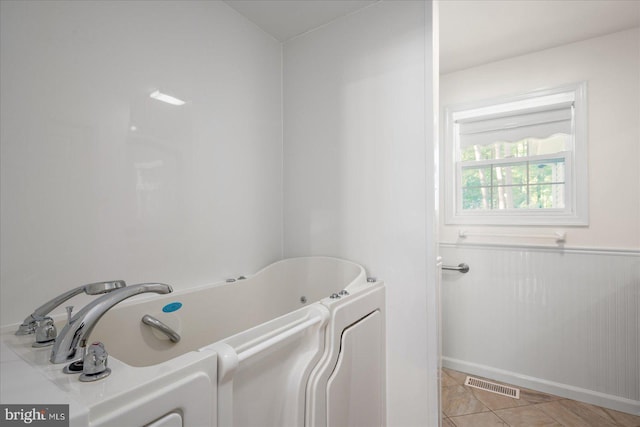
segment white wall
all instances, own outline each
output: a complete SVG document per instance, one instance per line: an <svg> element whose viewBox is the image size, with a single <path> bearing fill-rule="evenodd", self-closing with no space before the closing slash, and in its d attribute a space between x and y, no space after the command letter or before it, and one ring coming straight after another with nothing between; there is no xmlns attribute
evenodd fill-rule
<svg viewBox="0 0 640 427"><path fill-rule="evenodd" d="M534 234L563 228L441 226L441 252L446 264L468 263L472 270L467 274L445 273L442 287L444 364L457 369L637 414L640 407L640 346L640 144L640 30L634 29L505 60L441 76L441 105L474 101L586 80L588 84L590 225L586 227L564 228L567 233L567 243L560 249L551 241L523 238L477 238L463 242L456 238L459 228L488 232Z"/></svg>
<svg viewBox="0 0 640 427"><path fill-rule="evenodd" d="M466 261L472 270L466 274L444 272L442 294L443 316L443 364L454 369L618 410L640 414L640 252L535 249L519 247L467 247L444 245L441 251L444 260Z"/></svg>
<svg viewBox="0 0 640 427"><path fill-rule="evenodd" d="M281 45L222 2L53 2L1 2L1 106L1 232L0 325L20 321L45 300L80 284L109 279L125 279L131 284L146 281L162 281L181 288L217 281L225 277L251 273L282 256L281 202L282 196ZM173 107L147 97L156 88L189 101L184 107Z"/></svg>
<svg viewBox="0 0 640 427"><path fill-rule="evenodd" d="M387 404L388 426L437 426L438 409L435 280L433 153L431 110L434 94L432 86L431 2L389 1L379 3L286 43L284 49L284 244L286 256L335 255L361 263L371 275L384 280L387 286Z"/></svg>
<svg viewBox="0 0 640 427"><path fill-rule="evenodd" d="M433 138L433 51L431 1L385 1L287 43L284 68L286 133L283 154L282 101L282 46L220 1L194 2L23 2L1 1L1 234L0 325L18 322L47 299L80 284L119 277L129 282L162 281L181 289L251 272L283 256L317 254L339 256L359 262L388 284L388 418L390 427L436 425L438 417L435 218ZM184 107L172 107L147 98L157 88L189 101ZM79 307L87 301L78 296L72 303Z"/></svg>
<svg viewBox="0 0 640 427"><path fill-rule="evenodd" d="M589 209L590 223L588 227L553 227L567 232L566 246L570 247L640 249L640 143L640 32L637 28L480 66L441 76L441 106L477 101L532 91L584 80L588 82L588 103ZM440 234L442 242L456 242L458 229L464 229L486 232L496 227L449 226L442 225ZM539 244L540 240L525 240L517 243ZM536 234L545 229L539 227L531 231ZM477 238L474 243L486 243Z"/></svg>

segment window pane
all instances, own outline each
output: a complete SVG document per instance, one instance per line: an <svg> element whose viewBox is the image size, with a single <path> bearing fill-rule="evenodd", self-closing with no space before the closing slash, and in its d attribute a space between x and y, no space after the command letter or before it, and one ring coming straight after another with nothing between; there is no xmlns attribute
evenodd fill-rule
<svg viewBox="0 0 640 427"><path fill-rule="evenodd" d="M494 209L517 209L528 208L527 193L527 186L500 186L495 188L494 192L495 196L493 202Z"/></svg>
<svg viewBox="0 0 640 427"><path fill-rule="evenodd" d="M462 186L466 187L491 186L491 167L483 167L481 168L462 168Z"/></svg>
<svg viewBox="0 0 640 427"><path fill-rule="evenodd" d="M486 145L474 145L464 148L462 152L462 161L502 159L515 158L558 153L571 150L571 140L569 135L560 133L543 139L537 138L528 138L515 142L499 141Z"/></svg>
<svg viewBox="0 0 640 427"><path fill-rule="evenodd" d="M495 159L502 159L516 157L523 157L527 156L528 149L527 148L528 146L527 139L515 142L498 142L493 145L494 149Z"/></svg>
<svg viewBox="0 0 640 427"><path fill-rule="evenodd" d="M565 207L564 192L564 184L542 184L540 185L531 185L529 188L529 208L534 209L561 209Z"/></svg>
<svg viewBox="0 0 640 427"><path fill-rule="evenodd" d="M520 209L527 208L528 204L528 191L529 187L525 186L521 186L519 187L514 187L513 194L513 207L516 209Z"/></svg>
<svg viewBox="0 0 640 427"><path fill-rule="evenodd" d="M529 144L529 155L532 156L537 155L552 154L571 150L570 144L571 142L570 135L562 133L556 134L544 139L531 138L528 140Z"/></svg>
<svg viewBox="0 0 640 427"><path fill-rule="evenodd" d="M564 191L565 169L565 158L550 160L493 165L482 167L462 167L462 187L463 210L477 210L550 209L563 209L565 205Z"/></svg>
<svg viewBox="0 0 640 427"><path fill-rule="evenodd" d="M529 178L531 184L554 183L565 183L565 162L564 157L560 159L549 160L542 162L531 162L529 169Z"/></svg>
<svg viewBox="0 0 640 427"><path fill-rule="evenodd" d="M527 184L527 164L525 161L524 163L493 166L493 178L492 185L512 185Z"/></svg>
<svg viewBox="0 0 640 427"><path fill-rule="evenodd" d="M463 149L461 153L461 161L480 160L488 160L493 159L493 150L491 146L485 146L473 145Z"/></svg>
<svg viewBox="0 0 640 427"><path fill-rule="evenodd" d="M502 159L516 157L526 157L528 152L527 148L528 144L527 139L516 142L508 142L500 141L486 145L473 145L463 149L461 155L461 160L464 161Z"/></svg>
<svg viewBox="0 0 640 427"><path fill-rule="evenodd" d="M471 187L462 189L462 210L484 210L491 209L491 187Z"/></svg>

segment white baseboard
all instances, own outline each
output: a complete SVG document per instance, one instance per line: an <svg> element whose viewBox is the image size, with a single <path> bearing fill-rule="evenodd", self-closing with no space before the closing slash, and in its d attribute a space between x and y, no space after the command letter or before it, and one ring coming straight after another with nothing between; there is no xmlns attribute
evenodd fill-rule
<svg viewBox="0 0 640 427"><path fill-rule="evenodd" d="M640 417L640 401L636 401L555 382L533 377L461 360L454 359L442 356L442 363L443 367L499 381L516 386L523 387L538 391L611 409L635 415Z"/></svg>

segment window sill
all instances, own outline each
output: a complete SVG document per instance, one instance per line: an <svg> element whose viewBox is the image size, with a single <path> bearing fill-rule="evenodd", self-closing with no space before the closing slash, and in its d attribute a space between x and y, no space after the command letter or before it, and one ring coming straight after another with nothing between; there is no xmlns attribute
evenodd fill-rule
<svg viewBox="0 0 640 427"><path fill-rule="evenodd" d="M530 213L520 214L511 213L503 215L493 213L489 214L456 215L445 218L445 225L492 225L515 226L589 226L588 218L574 215L565 215L559 214L555 215L546 213L542 215L535 215Z"/></svg>

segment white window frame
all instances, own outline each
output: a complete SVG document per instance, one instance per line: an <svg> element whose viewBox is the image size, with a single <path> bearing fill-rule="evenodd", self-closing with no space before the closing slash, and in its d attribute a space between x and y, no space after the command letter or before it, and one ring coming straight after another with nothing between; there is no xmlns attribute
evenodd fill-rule
<svg viewBox="0 0 640 427"><path fill-rule="evenodd" d="M587 82L580 82L573 84L485 101L446 107L443 115L445 119L444 154L445 224L493 225L516 225L583 226L588 225L588 170L587 139ZM462 186L461 173L462 167L458 120L492 115L530 108L559 105L568 101L573 102L572 132L570 150L554 154L522 158L523 161L565 158L565 209L558 209L468 210L462 211ZM518 163L518 158L487 160L486 164ZM483 161L477 161L472 164L482 165Z"/></svg>

